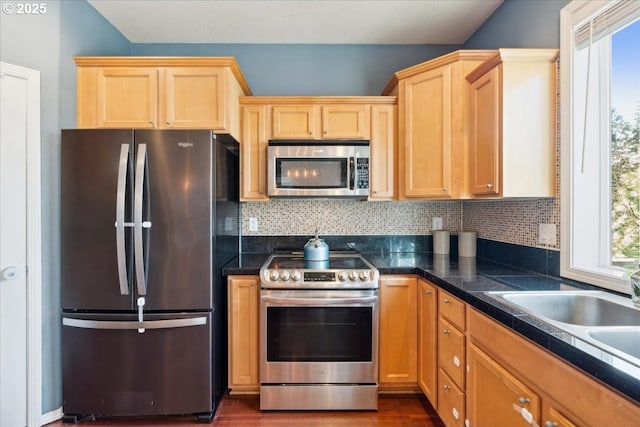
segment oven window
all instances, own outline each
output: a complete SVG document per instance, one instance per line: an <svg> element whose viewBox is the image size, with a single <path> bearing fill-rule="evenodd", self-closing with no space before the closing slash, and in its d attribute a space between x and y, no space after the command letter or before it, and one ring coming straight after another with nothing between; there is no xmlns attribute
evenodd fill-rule
<svg viewBox="0 0 640 427"><path fill-rule="evenodd" d="M355 362L372 361L372 307L267 307L267 362L288 362L292 361L313 362Z"/></svg>
<svg viewBox="0 0 640 427"><path fill-rule="evenodd" d="M312 159L296 158L276 158L276 188L306 189L321 188L347 188L348 184L347 169L347 158L316 158Z"/></svg>

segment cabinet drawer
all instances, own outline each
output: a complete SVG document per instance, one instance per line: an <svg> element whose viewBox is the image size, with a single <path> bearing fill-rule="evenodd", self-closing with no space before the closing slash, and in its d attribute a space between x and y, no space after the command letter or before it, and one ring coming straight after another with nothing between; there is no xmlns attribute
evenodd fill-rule
<svg viewBox="0 0 640 427"><path fill-rule="evenodd" d="M465 395L460 389L445 372L440 368L438 380L439 378L440 389L438 395L438 413L441 418L447 427L463 427L465 418Z"/></svg>
<svg viewBox="0 0 640 427"><path fill-rule="evenodd" d="M439 295L439 312L441 316L443 316L455 326L463 332L465 329L465 306L464 302L444 291L440 290Z"/></svg>
<svg viewBox="0 0 640 427"><path fill-rule="evenodd" d="M465 383L465 335L440 316L438 326L439 358L439 366L444 369L458 386L464 389Z"/></svg>

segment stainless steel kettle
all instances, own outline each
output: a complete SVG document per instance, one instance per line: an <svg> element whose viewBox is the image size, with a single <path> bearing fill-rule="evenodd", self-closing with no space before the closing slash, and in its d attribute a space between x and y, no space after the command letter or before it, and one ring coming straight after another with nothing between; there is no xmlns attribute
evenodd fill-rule
<svg viewBox="0 0 640 427"><path fill-rule="evenodd" d="M328 261L329 257L329 247L323 239L319 238L316 229L316 235L307 242L304 247L304 261Z"/></svg>

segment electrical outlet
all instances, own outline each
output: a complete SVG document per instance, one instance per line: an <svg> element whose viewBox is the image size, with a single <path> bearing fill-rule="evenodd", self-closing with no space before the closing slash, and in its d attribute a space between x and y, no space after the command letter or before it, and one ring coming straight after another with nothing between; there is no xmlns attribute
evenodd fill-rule
<svg viewBox="0 0 640 427"><path fill-rule="evenodd" d="M556 224L539 224L539 235L538 240L540 244L553 245L556 243Z"/></svg>
<svg viewBox="0 0 640 427"><path fill-rule="evenodd" d="M253 217L250 217L249 220L249 231L256 232L258 231L258 222L257 218Z"/></svg>
<svg viewBox="0 0 640 427"><path fill-rule="evenodd" d="M440 217L433 217L432 220L432 230L441 230L443 227L443 219Z"/></svg>

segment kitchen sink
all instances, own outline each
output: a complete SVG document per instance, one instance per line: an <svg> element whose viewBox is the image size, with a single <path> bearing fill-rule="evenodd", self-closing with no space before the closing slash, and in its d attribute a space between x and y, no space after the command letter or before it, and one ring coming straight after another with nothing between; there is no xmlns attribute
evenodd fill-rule
<svg viewBox="0 0 640 427"><path fill-rule="evenodd" d="M543 321L598 349L617 356L640 369L640 309L634 306L629 298L602 291L502 291L485 293L491 297L504 304Z"/></svg>
<svg viewBox="0 0 640 427"><path fill-rule="evenodd" d="M588 331L587 334L592 338L606 345L614 348L626 354L628 354L640 360L640 328L632 328L630 329L615 329L603 330L593 329Z"/></svg>
<svg viewBox="0 0 640 427"><path fill-rule="evenodd" d="M631 325L640 326L640 310L624 305L619 301L612 300L610 295L604 292L596 291L550 291L548 292L512 292L496 293L492 295L499 295L505 300L533 314L559 322L583 326L624 326Z"/></svg>

